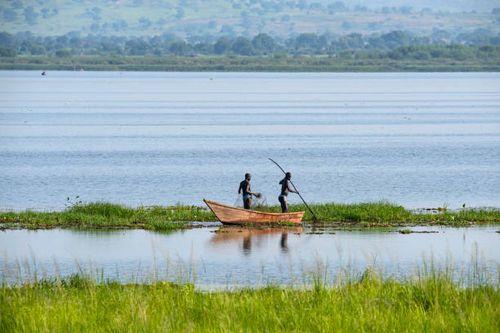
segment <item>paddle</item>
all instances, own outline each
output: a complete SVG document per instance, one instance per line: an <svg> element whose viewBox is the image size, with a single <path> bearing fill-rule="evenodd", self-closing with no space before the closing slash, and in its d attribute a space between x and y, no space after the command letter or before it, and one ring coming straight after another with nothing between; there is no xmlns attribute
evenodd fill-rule
<svg viewBox="0 0 500 333"><path fill-rule="evenodd" d="M318 221L318 219L315 214L306 202L296 187L290 179L291 186L292 185L300 198L303 202L307 209L309 210L313 217L313 223L319 222ZM270 161L277 165L282 172L286 175L286 173L284 169L275 161L273 159L269 158Z"/></svg>

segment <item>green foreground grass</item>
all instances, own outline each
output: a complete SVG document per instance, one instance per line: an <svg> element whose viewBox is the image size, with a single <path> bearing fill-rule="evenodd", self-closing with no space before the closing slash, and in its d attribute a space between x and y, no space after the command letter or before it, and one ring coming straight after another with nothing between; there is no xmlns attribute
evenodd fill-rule
<svg viewBox="0 0 500 333"><path fill-rule="evenodd" d="M4 285L0 288L0 332L275 332L425 332L497 332L500 325L500 295L498 284L476 285L465 288L440 275L403 282L392 280L382 280L371 274L365 274L361 279L332 286L325 286L319 283L308 289L269 287L263 289L207 292L198 291L191 285L179 285L163 282L121 285L117 283L98 283L77 276L64 280L45 281L11 287Z"/></svg>
<svg viewBox="0 0 500 333"><path fill-rule="evenodd" d="M192 206L171 206L167 207L159 206L133 208L120 205L102 202L74 205L62 211L44 212L31 211L13 212L0 212L0 229L20 228L37 229L60 227L89 228L136 228L168 231L187 227L189 222L196 221L203 222L216 221L214 214L204 207ZM500 209L466 209L458 211L451 211L445 210L434 213L415 213L400 206L384 202L377 203L341 204L332 203L311 205L322 224L343 227L378 227L424 225L438 225L461 226L480 224L500 224ZM294 211L306 210L304 221L311 222L312 216L303 205L292 205L289 210ZM260 210L270 212L280 212L280 208L276 206L256 208Z"/></svg>

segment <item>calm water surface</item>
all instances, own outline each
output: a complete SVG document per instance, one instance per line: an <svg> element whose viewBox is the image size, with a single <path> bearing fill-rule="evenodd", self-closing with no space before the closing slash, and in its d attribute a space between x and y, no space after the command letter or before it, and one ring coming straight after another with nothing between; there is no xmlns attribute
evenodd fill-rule
<svg viewBox="0 0 500 333"><path fill-rule="evenodd" d="M209 227L198 228L166 234L141 230L109 231L42 230L38 231L20 230L0 232L0 265L3 279L11 282L18 281L20 272L22 277L27 278L37 272L38 276L62 276L81 271L99 276L126 281L150 279L155 270L157 278L175 281L194 281L199 287L251 286L269 284L301 284L313 273L324 272L327 280L332 279L343 269L359 273L369 266L382 267L385 274L401 277L411 275L432 261L437 268L453 266L459 274L470 271L474 265L479 264L497 278L500 261L498 246L500 235L495 227L452 228L430 227L411 228L415 231L433 231L437 233L416 233L404 235L394 231L337 231L333 234L328 230L320 234L313 230L304 228L255 230L232 228Z"/></svg>
<svg viewBox="0 0 500 333"><path fill-rule="evenodd" d="M203 197L230 203L235 202L237 186L245 172L253 172L254 189L263 192L270 204L276 204L280 171L266 159L272 157L294 172L294 179L307 200L345 202L387 200L410 207L449 206L500 206L500 73L375 73L371 74L202 73L49 72L46 78L38 72L4 71L0 73L0 209L63 209L66 197L80 196L84 201L102 200L133 205L168 204L182 203L199 205Z"/></svg>

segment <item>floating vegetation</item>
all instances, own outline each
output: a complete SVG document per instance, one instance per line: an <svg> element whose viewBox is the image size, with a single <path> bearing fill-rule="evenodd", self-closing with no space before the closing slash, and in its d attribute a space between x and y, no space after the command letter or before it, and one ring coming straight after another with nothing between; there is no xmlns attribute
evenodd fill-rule
<svg viewBox="0 0 500 333"><path fill-rule="evenodd" d="M189 222L213 222L217 221L213 213L204 207L179 205L173 206L153 206L132 208L122 205L103 202L79 203L70 206L63 211L41 212L36 211L8 212L0 212L0 228L5 229L20 228L30 228L35 229L61 227L86 228L138 228L162 231L166 231L189 227ZM365 228L400 226L430 225L468 226L478 224L500 224L500 209L467 209L455 211L445 210L429 213L413 212L401 206L385 202L370 203L342 204L333 203L317 204L310 205L320 220L315 226L324 226L346 228L356 227ZM304 205L290 205L290 211L306 210L304 221L309 224L313 218ZM270 212L280 212L280 206L261 206L259 210Z"/></svg>
<svg viewBox="0 0 500 333"><path fill-rule="evenodd" d="M422 234L433 233L438 233L438 231L430 230L415 230L407 229L403 229L398 231L400 232L398 233L403 234L407 234L418 233Z"/></svg>

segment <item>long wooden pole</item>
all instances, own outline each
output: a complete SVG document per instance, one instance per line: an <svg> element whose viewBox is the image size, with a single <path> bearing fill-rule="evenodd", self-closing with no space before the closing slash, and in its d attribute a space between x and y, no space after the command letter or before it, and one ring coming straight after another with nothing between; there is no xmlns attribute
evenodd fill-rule
<svg viewBox="0 0 500 333"><path fill-rule="evenodd" d="M306 202L300 193L297 188L291 180L290 181L290 182L294 188L298 195L312 215L313 217L313 222L317 222L318 220L318 219L313 211ZM269 158L269 160L279 167L279 168L285 175L286 177L286 171L275 161L273 159Z"/></svg>

